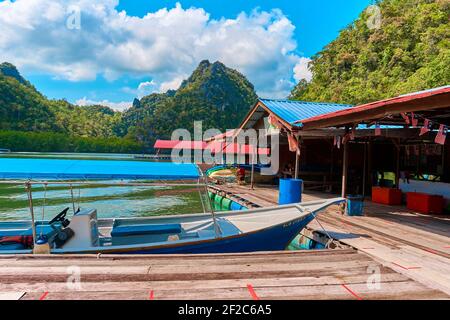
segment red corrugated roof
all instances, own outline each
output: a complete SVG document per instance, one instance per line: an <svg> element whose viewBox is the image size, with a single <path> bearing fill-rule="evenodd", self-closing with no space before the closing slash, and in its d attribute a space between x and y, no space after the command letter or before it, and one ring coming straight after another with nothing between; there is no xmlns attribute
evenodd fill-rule
<svg viewBox="0 0 450 320"><path fill-rule="evenodd" d="M199 150L203 150L207 147L207 143L202 141L189 141L183 140L185 141L173 140L157 140L154 146L155 149L184 149Z"/></svg>
<svg viewBox="0 0 450 320"><path fill-rule="evenodd" d="M193 150L211 150L212 153L217 153L221 152L228 154L252 154L254 147L250 145L242 145L235 143L229 143L213 141L209 143L202 141L187 141L165 140L157 140L154 146L155 149L175 149L182 150L180 149ZM270 155L270 148L258 148L257 152L260 155Z"/></svg>
<svg viewBox="0 0 450 320"><path fill-rule="evenodd" d="M450 93L450 86L441 87L433 89L409 94L370 103L354 107L349 109L333 112L326 114L317 116L302 120L302 124L306 127L310 126L314 126L314 122L323 121L328 119L339 118L342 122L342 124L345 124L345 117L348 116L375 110L377 109L381 109L388 106L393 107L398 104L398 105L407 103L422 99L439 95L446 94ZM387 113L392 110L386 110ZM424 105L423 107L425 108L428 106ZM392 111L396 111L393 108Z"/></svg>

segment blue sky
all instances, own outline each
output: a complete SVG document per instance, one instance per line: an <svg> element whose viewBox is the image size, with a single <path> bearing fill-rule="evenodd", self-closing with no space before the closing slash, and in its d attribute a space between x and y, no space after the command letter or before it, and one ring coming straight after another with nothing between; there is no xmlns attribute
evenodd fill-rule
<svg viewBox="0 0 450 320"><path fill-rule="evenodd" d="M62 98L82 104L102 102L118 109L124 108L136 97L177 87L183 78L188 76L202 59L221 60L227 65L239 70L253 82L259 95L278 98L285 97L299 79L311 77L306 67L309 58L318 52L338 35L339 31L353 21L373 1L367 0L207 0L166 1L106 0L89 1L85 0L34 0L31 4L26 0L0 1L0 57L17 65L24 76L49 98Z"/></svg>

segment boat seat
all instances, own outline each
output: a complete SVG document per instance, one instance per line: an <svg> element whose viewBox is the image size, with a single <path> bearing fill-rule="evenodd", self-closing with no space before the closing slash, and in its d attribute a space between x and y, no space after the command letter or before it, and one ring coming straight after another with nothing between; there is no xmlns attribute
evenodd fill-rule
<svg viewBox="0 0 450 320"><path fill-rule="evenodd" d="M114 237L132 236L141 235L147 235L170 234L178 234L182 232L181 224L150 224L146 225L132 225L114 226L113 231L112 229L111 236Z"/></svg>

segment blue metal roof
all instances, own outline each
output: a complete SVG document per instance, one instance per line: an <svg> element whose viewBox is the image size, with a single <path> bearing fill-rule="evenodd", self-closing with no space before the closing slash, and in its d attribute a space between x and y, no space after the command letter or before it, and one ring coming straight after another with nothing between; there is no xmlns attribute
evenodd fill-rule
<svg viewBox="0 0 450 320"><path fill-rule="evenodd" d="M309 102L290 100L259 99L260 101L276 115L293 126L302 126L301 121L302 120L321 115L346 109L353 107L352 105L343 104L327 103Z"/></svg>
<svg viewBox="0 0 450 320"><path fill-rule="evenodd" d="M0 158L0 179L158 179L162 180L185 179L196 179L200 176L196 165L187 163L157 162L123 161L83 160L38 159L6 158Z"/></svg>

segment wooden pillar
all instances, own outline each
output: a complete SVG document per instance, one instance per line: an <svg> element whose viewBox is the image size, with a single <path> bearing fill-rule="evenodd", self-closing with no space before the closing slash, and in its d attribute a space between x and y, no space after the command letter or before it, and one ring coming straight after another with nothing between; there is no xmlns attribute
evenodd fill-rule
<svg viewBox="0 0 450 320"><path fill-rule="evenodd" d="M301 144L299 139L298 142L296 154L295 169L295 173L294 178L297 179L299 178L299 168L300 162L301 148Z"/></svg>
<svg viewBox="0 0 450 320"><path fill-rule="evenodd" d="M368 143L364 142L364 146L363 167L363 173L362 190L362 195L364 199L366 192L366 188L367 164L367 144Z"/></svg>
<svg viewBox="0 0 450 320"><path fill-rule="evenodd" d="M254 187L254 173L255 157L256 153L255 149L256 149L253 145L252 147L252 151L251 168L251 188L253 191Z"/></svg>
<svg viewBox="0 0 450 320"><path fill-rule="evenodd" d="M395 185L396 183L396 188L399 189L400 173L400 145L398 144L395 145L396 149L396 178Z"/></svg>
<svg viewBox="0 0 450 320"><path fill-rule="evenodd" d="M342 191L341 195L344 199L345 198L347 190L347 185L348 165L348 148L349 142L347 141L343 146L343 161L342 180Z"/></svg>
<svg viewBox="0 0 450 320"><path fill-rule="evenodd" d="M368 159L367 164L368 178L369 176L368 182L369 180L369 187L371 191L373 184L373 171L372 152L373 145L371 140L369 140L368 145L368 151L367 157Z"/></svg>
<svg viewBox="0 0 450 320"><path fill-rule="evenodd" d="M443 174L442 178L442 182L449 183L450 181L450 169L448 165L446 165L446 163L450 163L450 154L448 148L449 144L446 144L442 146L442 162L443 170L442 174Z"/></svg>

